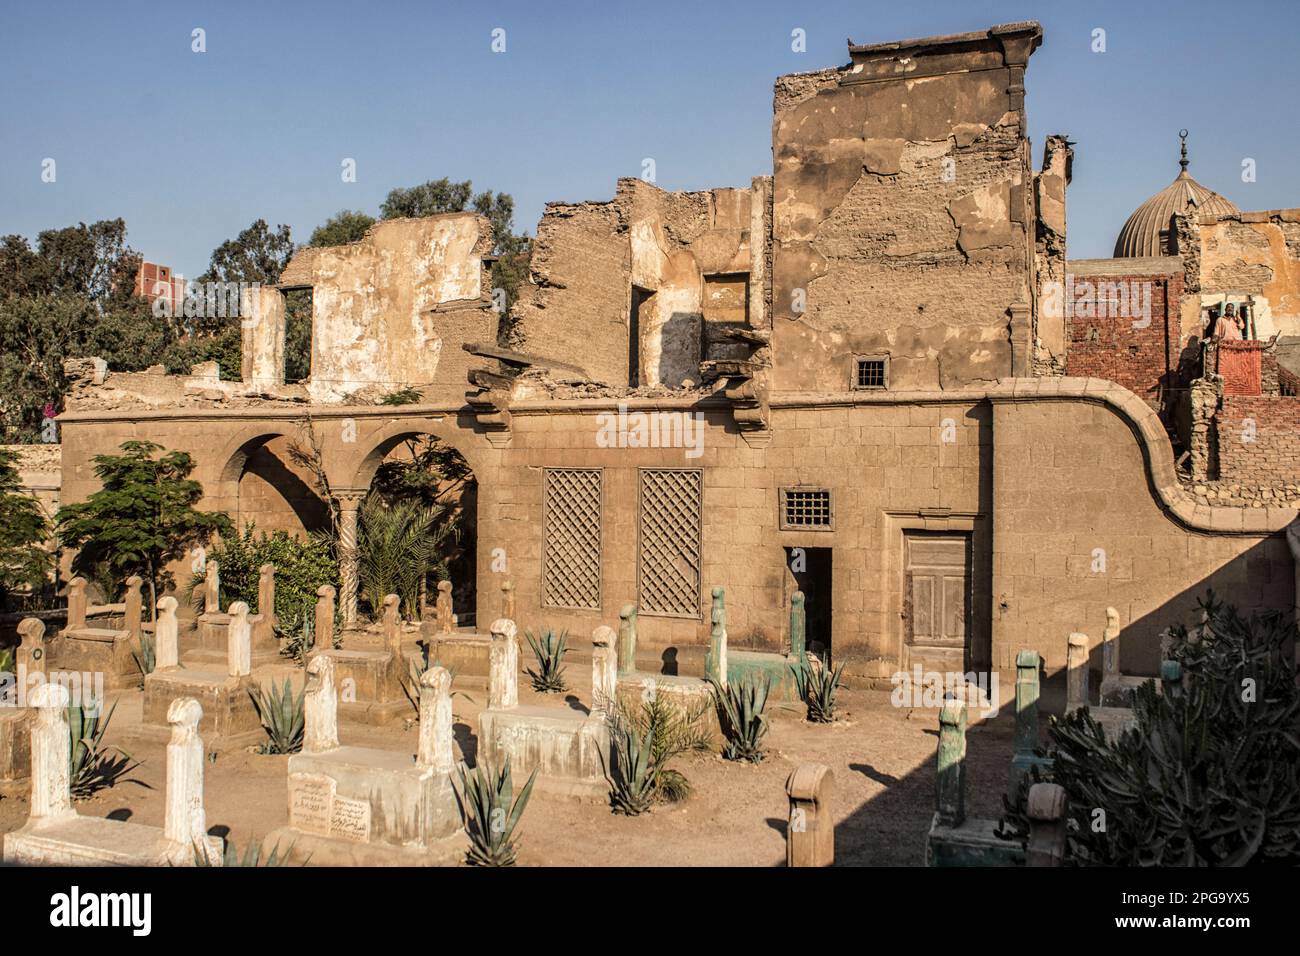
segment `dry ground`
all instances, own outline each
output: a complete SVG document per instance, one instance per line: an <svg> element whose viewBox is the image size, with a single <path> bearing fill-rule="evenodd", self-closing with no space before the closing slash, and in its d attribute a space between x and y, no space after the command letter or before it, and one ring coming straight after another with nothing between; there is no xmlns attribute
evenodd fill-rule
<svg viewBox="0 0 1300 956"><path fill-rule="evenodd" d="M802 720L802 708L775 711L766 741L767 758L759 765L734 763L706 753L683 757L678 765L695 788L689 799L636 818L614 815L606 805L537 792L522 819L521 865L770 866L784 863L785 779L797 764L808 761L825 763L834 771L837 863L853 865L920 865L934 802L934 764L938 722L935 710L903 711L892 706L886 691L842 690L840 722L817 726ZM243 751L222 754L206 768L206 805L209 828L243 846L287 823L286 757ZM77 805L78 812L162 826L165 753L163 744L133 744L128 747L141 764L125 780ZM997 816L1012 748L1009 716L972 727L968 735L969 811L974 815ZM414 727L368 728L344 723L340 733L344 743L415 752L417 732ZM472 761L477 714L486 696L483 690L468 688L455 701L457 749ZM109 740L130 741L130 728L140 722L141 693L123 691L109 733ZM0 799L0 834L21 826L27 816L27 798ZM579 697L589 698L589 667L575 662L567 670ZM521 676L520 702L567 706L561 697L536 695Z"/></svg>

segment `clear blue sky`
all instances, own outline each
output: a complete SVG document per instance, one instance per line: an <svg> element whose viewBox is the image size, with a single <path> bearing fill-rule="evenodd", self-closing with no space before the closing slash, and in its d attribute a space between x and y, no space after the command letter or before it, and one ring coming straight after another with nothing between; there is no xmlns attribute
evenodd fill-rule
<svg viewBox="0 0 1300 956"><path fill-rule="evenodd" d="M341 207L375 212L388 189L446 175L515 195L517 225L532 233L546 200L609 199L617 176L639 175L644 156L656 159L659 186L672 190L741 184L770 171L771 90L776 75L844 64L846 37L860 43L986 28L994 23L1033 18L1043 23L1046 41L1029 63L1027 107L1036 165L1047 133L1064 132L1078 143L1069 198L1069 252L1072 258L1107 256L1126 214L1177 174L1177 130L1189 127L1193 176L1249 210L1300 205L1299 163L1300 5L1293 0L1088 3L1051 0L962 0L958 2L502 3L221 0L117 3L8 0L0 17L0 232L35 236L40 229L122 216L133 248L191 277L202 271L213 248L257 218L290 224L297 242ZM358 182L341 183L340 161L357 161ZM207 53L191 53L191 30L205 29ZM57 161L57 183L41 183L41 161ZM807 53L791 52L792 29L806 30ZM1241 182L1242 158L1257 162L1257 182ZM506 53L491 52L491 30L506 30ZM1106 30L1106 53L1091 52L1092 30Z"/></svg>

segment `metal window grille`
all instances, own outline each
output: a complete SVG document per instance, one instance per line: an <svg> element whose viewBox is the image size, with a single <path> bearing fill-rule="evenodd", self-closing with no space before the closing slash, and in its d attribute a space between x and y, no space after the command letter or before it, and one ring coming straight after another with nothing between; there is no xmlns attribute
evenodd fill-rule
<svg viewBox="0 0 1300 956"><path fill-rule="evenodd" d="M543 592L543 604L549 607L600 609L600 562L602 475L600 469L547 469L545 473Z"/></svg>
<svg viewBox="0 0 1300 956"><path fill-rule="evenodd" d="M857 388L886 388L886 363L884 359L858 359L856 365L856 379L855 383Z"/></svg>
<svg viewBox="0 0 1300 956"><path fill-rule="evenodd" d="M828 529L832 527L831 493L825 489L796 489L789 488L781 490L781 528L786 529Z"/></svg>
<svg viewBox="0 0 1300 956"><path fill-rule="evenodd" d="M695 470L644 469L640 474L639 537L639 611L644 614L698 618L700 613L700 517L702 497L702 472Z"/></svg>

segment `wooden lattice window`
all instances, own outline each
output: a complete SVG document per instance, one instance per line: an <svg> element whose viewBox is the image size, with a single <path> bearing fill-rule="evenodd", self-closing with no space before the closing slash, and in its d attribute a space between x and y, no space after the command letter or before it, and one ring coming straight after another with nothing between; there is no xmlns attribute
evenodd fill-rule
<svg viewBox="0 0 1300 956"><path fill-rule="evenodd" d="M545 480L543 563L543 604L548 607L589 609L600 609L600 579L602 474L600 469L545 469Z"/></svg>
<svg viewBox="0 0 1300 956"><path fill-rule="evenodd" d="M642 469L640 473L638 590L640 614L698 618L700 613L701 546L700 542L702 490L702 474L701 470Z"/></svg>

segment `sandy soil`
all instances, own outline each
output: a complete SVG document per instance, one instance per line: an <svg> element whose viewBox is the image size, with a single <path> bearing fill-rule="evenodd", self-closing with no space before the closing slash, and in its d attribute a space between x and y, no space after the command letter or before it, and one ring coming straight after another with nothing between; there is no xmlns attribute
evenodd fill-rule
<svg viewBox="0 0 1300 956"><path fill-rule="evenodd" d="M522 819L521 865L768 866L783 864L787 804L783 784L793 768L806 760L826 764L834 771L837 863L848 865L922 865L925 839L934 806L934 764L938 722L936 711L895 709L884 691L842 690L840 722L813 726L802 719L802 708L775 710L766 743L768 757L758 765L730 762L711 752L687 756L677 764L694 786L689 799L633 819L612 813L606 805L537 792ZM219 755L206 769L206 806L210 831L233 839L240 848L287 823L286 757L244 751ZM80 813L162 826L165 745L134 742L129 731L141 721L141 693L122 692L109 733L110 741L123 743L140 764L126 779L76 805ZM968 734L969 813L997 817L1012 747L1010 717L973 726ZM340 732L344 743L415 752L417 730L411 726L368 728L344 723ZM472 762L477 713L486 696L482 690L467 688L455 701L457 748ZM0 799L0 834L21 826L27 816L27 799ZM575 664L567 670L577 696L589 697L589 668ZM520 702L567 706L561 697L536 695L521 679Z"/></svg>

